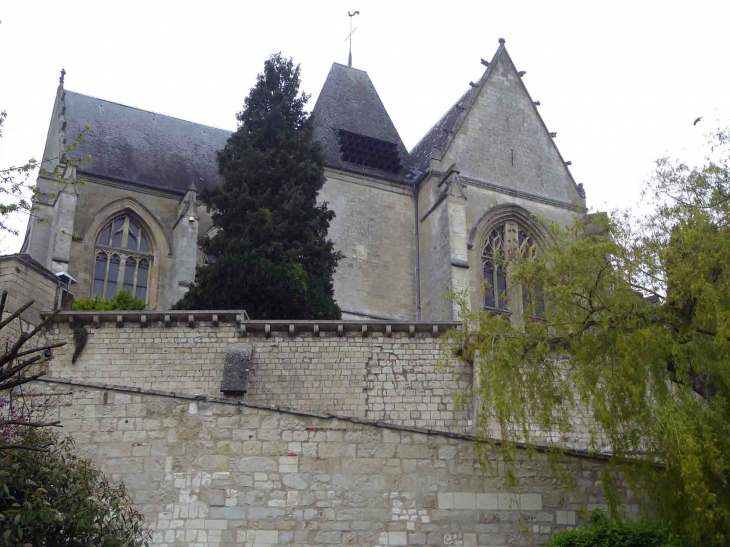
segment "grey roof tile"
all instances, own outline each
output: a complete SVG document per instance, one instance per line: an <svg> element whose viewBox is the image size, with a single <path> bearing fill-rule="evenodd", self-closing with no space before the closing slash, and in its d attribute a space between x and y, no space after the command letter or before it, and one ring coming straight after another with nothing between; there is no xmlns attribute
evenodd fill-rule
<svg viewBox="0 0 730 547"><path fill-rule="evenodd" d="M367 72L334 62L314 107L314 139L321 143L324 152L326 164L331 167L399 182L405 182L408 173L409 155ZM401 161L405 167L397 174L341 160L337 131L340 129L396 144Z"/></svg>
<svg viewBox="0 0 730 547"><path fill-rule="evenodd" d="M222 181L217 170L216 152L223 148L231 132L127 106L65 90L66 119L67 123L66 132L68 140L73 139L87 124L90 128L74 155L80 158L91 154L92 162L83 164L79 170L87 174L184 194L193 181L199 190Z"/></svg>
<svg viewBox="0 0 730 547"><path fill-rule="evenodd" d="M70 141L87 125L91 128L73 156L80 157L91 156L93 160L80 166L81 173L183 194L193 181L199 190L222 181L217 169L216 152L224 147L231 132L131 107L65 90L66 133ZM367 72L334 63L314 108L314 139L321 143L328 166L398 182L408 182L409 155ZM337 133L341 129L396 144L403 169L397 174L344 161L340 157Z"/></svg>
<svg viewBox="0 0 730 547"><path fill-rule="evenodd" d="M436 150L445 153L449 136L455 131L459 120L459 116L470 106L476 93L475 88L472 87L464 93L460 99L452 106L413 148L410 152L410 167L419 172L423 172L429 169L429 159Z"/></svg>

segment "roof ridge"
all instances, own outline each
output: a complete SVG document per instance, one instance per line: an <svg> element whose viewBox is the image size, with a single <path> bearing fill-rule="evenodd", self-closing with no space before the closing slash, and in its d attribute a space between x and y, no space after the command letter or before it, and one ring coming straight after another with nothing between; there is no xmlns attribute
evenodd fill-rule
<svg viewBox="0 0 730 547"><path fill-rule="evenodd" d="M362 72L366 74L367 74L367 71L362 69L360 69L346 65L341 63L335 62L333 62L333 65L341 66L341 67Z"/></svg>
<svg viewBox="0 0 730 547"><path fill-rule="evenodd" d="M413 146L409 152L409 154L413 154L413 151L417 149L426 139L429 135L443 123L450 112L454 108L461 102L462 102L470 90L466 90L460 97L460 98L451 105L437 121L433 124L419 141Z"/></svg>
<svg viewBox="0 0 730 547"><path fill-rule="evenodd" d="M213 126L207 125L197 122L166 114L145 109L128 105L128 104L121 103L82 93L65 89L65 93L70 93L74 95L82 96L91 99L96 100L137 111L167 118L211 129L218 131L234 133L236 130L225 129Z"/></svg>

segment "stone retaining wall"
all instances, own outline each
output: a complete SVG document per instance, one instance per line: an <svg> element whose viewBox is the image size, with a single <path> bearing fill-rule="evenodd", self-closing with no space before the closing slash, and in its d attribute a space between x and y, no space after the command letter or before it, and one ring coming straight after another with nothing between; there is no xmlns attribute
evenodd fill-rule
<svg viewBox="0 0 730 547"><path fill-rule="evenodd" d="M577 479L575 492L562 492L542 454L532 459L518 452L516 470L521 485L515 492L504 490L500 479L484 475L475 457L473 441L467 436L431 432L349 418L320 417L313 413L269 409L239 402L102 385L85 385L58 379L37 384L60 396L59 416L66 432L73 434L79 452L97 461L105 473L117 481L123 480L151 529L155 546L223 547L314 546L468 545L477 546L540 545L556 532L582 523L582 512L606 503L598 480L603 461L580 456L566 456L560 465ZM636 505L626 505L630 513L638 511Z"/></svg>

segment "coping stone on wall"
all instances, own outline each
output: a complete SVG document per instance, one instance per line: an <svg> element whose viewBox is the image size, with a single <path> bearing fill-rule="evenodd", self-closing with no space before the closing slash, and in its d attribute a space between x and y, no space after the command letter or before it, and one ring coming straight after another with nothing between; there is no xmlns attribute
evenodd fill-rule
<svg viewBox="0 0 730 547"><path fill-rule="evenodd" d="M221 324L232 323L239 324L242 334L258 332L262 334L277 332L293 335L297 333L330 332L340 335L349 332L363 333L362 326L367 326L367 332L371 334L384 334L402 332L412 335L418 333L428 333L434 336L444 334L452 328L460 329L463 323L456 321L425 322L380 320L376 321L332 320L238 320L245 312L232 310L174 311L145 311L118 311L106 312L92 311L88 312L70 311L61 312L53 319L52 323L92 323L98 321L100 327L102 323L117 323L120 316L124 325L142 324L149 325L156 322L163 323L167 326L185 325L194 328L201 322L207 322L215 327ZM52 312L43 311L40 315L45 318Z"/></svg>

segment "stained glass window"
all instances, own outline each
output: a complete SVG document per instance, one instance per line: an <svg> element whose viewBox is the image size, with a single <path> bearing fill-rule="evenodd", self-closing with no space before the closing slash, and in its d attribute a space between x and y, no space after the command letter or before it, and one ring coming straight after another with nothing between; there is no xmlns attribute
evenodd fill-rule
<svg viewBox="0 0 730 547"><path fill-rule="evenodd" d="M149 274L153 257L149 236L139 222L129 216L122 216L112 220L100 231L97 239L92 288L92 296L100 296L110 299L118 292L123 290L146 301L148 296Z"/></svg>

